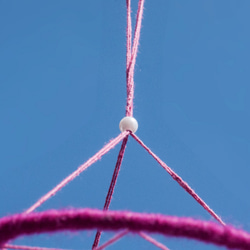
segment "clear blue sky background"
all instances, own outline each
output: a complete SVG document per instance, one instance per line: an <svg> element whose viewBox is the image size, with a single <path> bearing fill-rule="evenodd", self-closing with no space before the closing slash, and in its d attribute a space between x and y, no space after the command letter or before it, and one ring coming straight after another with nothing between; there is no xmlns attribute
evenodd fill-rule
<svg viewBox="0 0 250 250"><path fill-rule="evenodd" d="M125 0L94 1L78 0L36 1L30 0L14 1L0 0L0 7L0 120L0 188L0 216L22 212L95 153L107 142L119 134L118 124L125 112L126 96L125 77L126 13ZM231 0L188 0L146 0L141 39L135 75L135 116L139 123L138 136L163 160L191 185L204 200L228 223L250 231L250 202L249 198L250 154L250 99L249 74L250 42L250 2L246 0L237 1ZM130 138L118 182L111 205L111 209L161 213L168 215L191 216L199 219L212 220L210 215L206 212L185 192L167 174L134 140ZM50 200L40 207L38 211L54 208L85 207L102 208L120 145L110 152ZM85 233L49 235L19 239L15 243L20 244L79 249L90 249L94 236L94 231ZM218 248L191 241L156 236L159 240L165 243L171 250L190 249L214 250ZM123 239L109 249L155 249L151 244L137 237L130 236ZM138 2L133 0L133 25ZM110 235L106 235L101 239L107 239Z"/></svg>

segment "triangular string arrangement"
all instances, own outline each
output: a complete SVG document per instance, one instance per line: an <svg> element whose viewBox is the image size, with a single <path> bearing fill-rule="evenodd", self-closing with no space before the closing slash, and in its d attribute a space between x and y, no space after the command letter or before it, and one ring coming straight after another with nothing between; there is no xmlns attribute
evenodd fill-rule
<svg viewBox="0 0 250 250"><path fill-rule="evenodd" d="M228 228L223 221L198 195L188 184L165 163L148 147L141 140L135 133L136 129L128 121L125 127L121 125L121 133L115 138L111 140L106 145L87 161L76 169L73 173L68 176L50 191L39 199L36 203L26 210L21 216L23 221L28 220L34 215L40 216L41 213L31 213L37 208L54 195L66 185L79 175L122 141L122 143L115 166L112 178L102 211L96 210L92 211L91 209L79 211L78 217L86 221L89 226L78 225L79 228L91 228L98 224L99 229L96 234L93 244L92 249L99 250L103 249L128 234L130 231L124 226L116 227L124 230L120 232L101 246L98 247L102 230L106 230L113 227L115 228L114 224L106 227L93 220L94 216L100 217L100 220L105 217L105 211L111 218L119 220L127 218L126 224L128 229L130 222L127 216L121 212L115 214L109 211L108 211L121 166L129 136L130 136L142 146L170 175L184 190L188 193L223 226L217 231L221 230L221 234L224 229L229 230L232 237L233 233ZM144 0L139 0L134 35L132 44L132 33L131 10L131 0L126 0L127 12L127 30L126 73L127 98L126 103L126 118L136 121L133 117L134 82L134 76L135 66L139 43L144 4ZM135 229L131 226L129 228L141 237L150 242L160 249L168 250L168 248L143 232L140 229L137 223L139 229ZM22 249L33 250L32 247L8 245L6 243L2 248ZM180 221L176 219L176 220L183 224L183 231L188 224L192 230L193 221ZM156 230L148 226L147 231L150 232L161 232L159 228ZM136 223L140 222L135 213L131 213L131 218L135 218ZM144 224L152 222L155 217L151 217L144 221ZM48 212L41 215L44 219L52 215ZM165 221L166 218L157 217L160 222ZM212 225L210 230L217 230L217 226ZM9 240L15 237L9 236ZM41 250L46 248L35 248ZM246 237L250 241L248 234ZM197 238L202 238L202 236L197 236ZM89 224L91 220L93 225ZM1 222L0 224L0 233L1 231ZM0 238L0 245L1 243L1 236ZM207 225L210 226L209 222Z"/></svg>
<svg viewBox="0 0 250 250"><path fill-rule="evenodd" d="M112 140L91 158L49 192L38 200L35 204L25 211L26 214L33 212L37 208L54 195L67 184L99 159L122 140L123 140L113 175L108 192L103 209L104 210L108 210L110 205L115 186L119 172L124 155L129 135L131 135L140 145L146 149L148 153L152 155L157 162L164 168L179 185L183 188L206 210L218 221L223 225L226 225L220 218L194 191L189 185L185 182L170 168L145 145L135 134L128 130L123 132L114 139ZM144 4L144 0L139 1L134 35L133 44L132 43L132 33L131 10L131 0L126 0L127 8L127 38L126 69L127 94L126 117L133 117L133 109L134 87L134 74L136 59L139 43L142 19ZM101 231L98 231L93 244L92 249L96 249L98 246L101 234ZM150 239L148 238L144 233L144 238Z"/></svg>

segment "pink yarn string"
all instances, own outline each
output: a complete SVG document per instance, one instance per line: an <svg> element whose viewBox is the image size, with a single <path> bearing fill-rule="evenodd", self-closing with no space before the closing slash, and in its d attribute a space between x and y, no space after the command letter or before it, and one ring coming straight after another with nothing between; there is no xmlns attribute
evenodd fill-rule
<svg viewBox="0 0 250 250"><path fill-rule="evenodd" d="M130 132L126 131L117 136L116 138L112 140L107 144L99 151L92 157L87 161L85 163L78 167L78 169L71 174L50 191L39 199L37 202L24 212L26 214L30 213L45 202L46 201L53 196L66 185L75 178L82 172L87 169L87 168L98 160L105 154L118 144L121 140L125 138Z"/></svg>
<svg viewBox="0 0 250 250"><path fill-rule="evenodd" d="M131 13L131 0L126 0L127 10L127 44L126 61L126 72L128 72L128 70L131 58L131 52L132 36L132 30Z"/></svg>
<svg viewBox="0 0 250 250"><path fill-rule="evenodd" d="M58 231L69 230L73 231L80 230L89 230L96 229L106 231L110 231L127 230L131 232L138 233L142 231L150 233L159 233L166 236L183 237L199 240L205 242L209 242L221 246L244 250L250 250L250 234L244 231L228 226L222 226L216 223L197 220L190 218L182 218L157 214L147 214L131 212L112 211L108 211L89 209L80 209L76 210L62 210L64 211L53 210L42 212L36 212L29 214L17 214L0 219L0 248L7 242L21 236L34 234L49 233Z"/></svg>
<svg viewBox="0 0 250 250"><path fill-rule="evenodd" d="M132 38L131 32L132 34L131 27L131 18L130 1L127 1L127 17L128 21L127 32L127 59L130 58L130 62L128 63L127 61L127 73L126 71L127 79L127 99L126 112L126 116L133 116L133 108L134 88L134 71L139 42L140 36L142 18L143 12L144 0L139 0L137 15L135 31L134 35L132 51L131 56L128 56L131 48L130 46L131 42L129 40L131 36Z"/></svg>
<svg viewBox="0 0 250 250"><path fill-rule="evenodd" d="M138 7L137 18L136 22L135 33L133 43L132 52L131 65L135 65L136 58L138 50L139 41L140 37L141 26L143 13L144 3L146 1L142 0L139 0Z"/></svg>
<svg viewBox="0 0 250 250"><path fill-rule="evenodd" d="M96 250L101 250L108 246L109 246L115 243L116 242L128 233L128 231L126 230L123 231L117 234L105 243L97 248L93 249Z"/></svg>
<svg viewBox="0 0 250 250"><path fill-rule="evenodd" d="M4 245L4 248L9 249L25 250L66 250L64 249L52 248L36 247L29 246L17 245L13 245L8 244Z"/></svg>
<svg viewBox="0 0 250 250"><path fill-rule="evenodd" d="M169 167L156 155L134 134L132 132L131 135L147 152L164 168L178 184L194 198L200 205L214 217L217 221L223 225L225 225L225 224L219 216L202 200L188 184Z"/></svg>
<svg viewBox="0 0 250 250"><path fill-rule="evenodd" d="M163 250L171 250L168 248L164 245L148 235L142 232L137 233L143 238L151 243L157 247Z"/></svg>
<svg viewBox="0 0 250 250"><path fill-rule="evenodd" d="M123 140L123 142L121 146L120 152L119 152L116 164L112 178L108 192L106 198L103 210L108 210L111 202L112 197L117 180L120 169L124 155L126 146L128 140L128 136L126 136ZM94 242L92 248L93 249L94 249L98 246L100 239L101 235L101 231L97 231Z"/></svg>
<svg viewBox="0 0 250 250"><path fill-rule="evenodd" d="M108 210L111 202L112 197L117 180L120 169L124 155L128 139L128 136L126 136L123 140L123 142L121 146L120 152L119 152L115 168L112 178L110 186L108 192L105 202L104 208L102 209L107 210Z"/></svg>
<svg viewBox="0 0 250 250"><path fill-rule="evenodd" d="M126 116L132 116L133 112L133 103L134 89L133 74L131 79L130 67L131 63L131 58L132 34L132 30L131 11L131 0L126 0L127 8L127 44L126 63L126 75L127 95L126 114Z"/></svg>

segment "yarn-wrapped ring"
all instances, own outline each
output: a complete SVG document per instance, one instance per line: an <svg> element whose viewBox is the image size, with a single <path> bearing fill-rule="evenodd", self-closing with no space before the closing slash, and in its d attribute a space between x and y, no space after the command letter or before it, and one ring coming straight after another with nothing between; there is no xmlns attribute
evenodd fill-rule
<svg viewBox="0 0 250 250"><path fill-rule="evenodd" d="M185 218L169 216L158 214L151 214L122 211L107 211L85 208L87 209L51 210L27 214L18 214L4 217L0 219L0 246L3 246L7 241L12 240L20 236L55 232L69 230L71 231L96 229L106 231L116 231L126 229L133 233L142 232L157 233L167 236L184 237L230 248L250 250L250 234L242 230L237 229L230 226L223 226L212 222L197 220L190 218Z"/></svg>

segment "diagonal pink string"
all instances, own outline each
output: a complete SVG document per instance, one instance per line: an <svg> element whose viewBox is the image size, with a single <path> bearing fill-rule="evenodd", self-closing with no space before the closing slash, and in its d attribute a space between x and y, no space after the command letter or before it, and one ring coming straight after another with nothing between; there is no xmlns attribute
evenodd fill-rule
<svg viewBox="0 0 250 250"><path fill-rule="evenodd" d="M37 247L29 246L17 245L13 245L7 244L3 246L4 248L9 249L25 250L64 250L66 249L51 248Z"/></svg>
<svg viewBox="0 0 250 250"><path fill-rule="evenodd" d="M194 198L200 205L214 217L217 221L223 225L225 225L225 224L219 216L202 200L188 184L169 167L156 155L138 138L135 134L131 133L131 136L156 160L171 176L176 182Z"/></svg>
<svg viewBox="0 0 250 250"><path fill-rule="evenodd" d="M116 138L112 140L107 144L98 152L92 157L87 161L85 163L78 167L78 169L71 174L50 191L39 199L37 202L24 212L26 214L30 213L46 201L53 196L66 185L75 178L82 172L87 169L87 168L98 160L105 154L109 151L114 147L131 132L125 131L117 136Z"/></svg>
<svg viewBox="0 0 250 250"><path fill-rule="evenodd" d="M123 142L121 146L120 152L119 152L115 168L110 185L106 198L103 210L108 210L111 202L112 197L117 180L120 169L124 155L126 146L128 140L128 136L126 136L123 140ZM98 246L100 239L101 235L101 231L97 231L94 242L92 248L93 249L94 249Z"/></svg>
<svg viewBox="0 0 250 250"><path fill-rule="evenodd" d="M139 0L137 15L135 31L132 50L131 57L130 56L128 57L130 49L131 49L130 46L131 42L129 40L132 35L131 34L132 32L130 26L131 28L131 21L130 24L131 19L130 15L131 15L130 5L130 1L128 0L127 3L127 10L128 12L127 17L128 21L127 34L127 59L130 58L130 62L127 61L127 73L126 71L127 79L127 99L126 112L126 116L133 116L133 108L134 88L134 71L139 42L140 36L142 18L144 2L144 0Z"/></svg>
<svg viewBox="0 0 250 250"><path fill-rule="evenodd" d="M114 190L115 185L117 180L121 165L124 156L126 145L128 140L128 136L126 136L123 140L123 142L121 146L120 152L119 152L117 161L114 172L112 178L112 179L107 196L105 201L104 210L108 210L109 208Z"/></svg>
<svg viewBox="0 0 250 250"><path fill-rule="evenodd" d="M94 250L101 250L108 246L111 246L109 245L113 244L124 236L128 233L128 230L125 230L117 234L105 243L97 248L94 248Z"/></svg>
<svg viewBox="0 0 250 250"><path fill-rule="evenodd" d="M143 238L151 243L157 247L163 250L171 250L168 248L164 245L148 235L142 232L137 233Z"/></svg>

